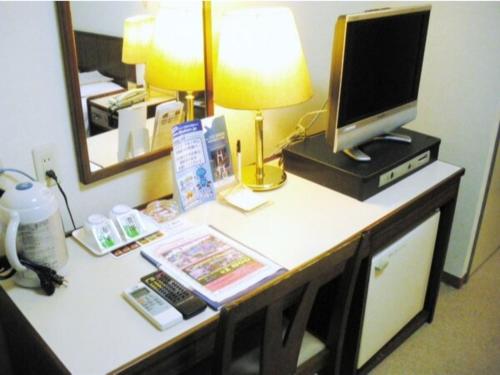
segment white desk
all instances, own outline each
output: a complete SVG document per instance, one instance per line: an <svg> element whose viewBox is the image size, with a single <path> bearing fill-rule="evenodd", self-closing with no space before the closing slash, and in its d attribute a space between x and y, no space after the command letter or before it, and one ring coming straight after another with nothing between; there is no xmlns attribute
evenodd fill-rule
<svg viewBox="0 0 500 375"><path fill-rule="evenodd" d="M77 374L95 374L106 373L140 357L146 353L175 340L179 335L216 319L218 314L209 309L197 316L165 331L160 332L130 306L120 295L123 290L137 282L141 276L153 270L153 266L141 257L138 251L117 259L111 256L95 257L81 247L72 239L68 239L69 254L68 273L69 287L59 288L52 297L41 296L34 290L15 287L11 281L1 282L8 295L70 372ZM209 224L258 251L288 269L296 268L316 256L334 247L350 237L383 220L419 196L460 171L457 167L437 161L366 201L361 202L290 174L284 188L265 193L273 204L252 213L244 214L227 206L214 202L203 205L185 215L192 222Z"/></svg>
<svg viewBox="0 0 500 375"><path fill-rule="evenodd" d="M362 202L291 174L287 174L287 182L283 188L265 193L273 203L259 211L245 215L227 206L223 206L215 202L204 205L186 215L191 221L210 224L270 258L287 269L292 269L339 244L343 241L380 220L447 177L458 171L458 167L437 161L369 199Z"/></svg>

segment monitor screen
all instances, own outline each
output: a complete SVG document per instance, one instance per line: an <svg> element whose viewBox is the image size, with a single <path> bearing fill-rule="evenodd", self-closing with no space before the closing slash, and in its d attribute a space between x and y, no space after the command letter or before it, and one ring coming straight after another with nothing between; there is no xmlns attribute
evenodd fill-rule
<svg viewBox="0 0 500 375"><path fill-rule="evenodd" d="M342 85L339 114L339 128L359 120L415 100L417 99L420 76L420 70L423 56L428 17L428 13L416 13L396 16L391 16L348 23L346 36Z"/></svg>
<svg viewBox="0 0 500 375"><path fill-rule="evenodd" d="M329 99L329 120L325 139L335 152L343 150L351 157L357 160L369 161L369 156L360 154L358 147L374 138L393 131L416 118L416 108L431 6L417 6L369 11L364 13L340 16L336 22L331 69ZM409 143L411 139L402 139ZM391 134L392 139L398 138Z"/></svg>

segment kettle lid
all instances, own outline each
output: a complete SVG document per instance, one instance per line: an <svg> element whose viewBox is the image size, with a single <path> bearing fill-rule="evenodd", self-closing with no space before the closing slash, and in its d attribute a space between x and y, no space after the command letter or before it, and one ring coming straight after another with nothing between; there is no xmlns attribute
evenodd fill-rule
<svg viewBox="0 0 500 375"><path fill-rule="evenodd" d="M15 185L13 188L7 189L0 199L0 205L6 208L17 210L43 208L49 205L53 204L55 198L50 190L39 182L22 182Z"/></svg>

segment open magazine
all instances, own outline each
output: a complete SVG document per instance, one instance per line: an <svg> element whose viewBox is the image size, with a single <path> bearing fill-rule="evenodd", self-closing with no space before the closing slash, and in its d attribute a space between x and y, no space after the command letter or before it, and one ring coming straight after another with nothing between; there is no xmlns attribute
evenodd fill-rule
<svg viewBox="0 0 500 375"><path fill-rule="evenodd" d="M236 298L245 292L285 271L282 267L240 243L231 239L210 226L198 226L167 238L141 250L143 256L165 272L169 274L187 287L191 289L213 307L218 308L223 304Z"/></svg>

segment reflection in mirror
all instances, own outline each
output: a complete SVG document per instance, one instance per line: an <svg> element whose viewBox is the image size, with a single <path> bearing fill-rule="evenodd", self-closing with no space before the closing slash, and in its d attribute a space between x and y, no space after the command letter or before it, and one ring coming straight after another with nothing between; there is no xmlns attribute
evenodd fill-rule
<svg viewBox="0 0 500 375"><path fill-rule="evenodd" d="M67 58L72 54L76 57L77 72L73 73L74 91L78 91L79 101L73 94L73 106L81 106L81 110L73 109L74 122L81 155L80 160L89 164L79 167L83 182L93 181L167 154L171 146L170 128L173 124L194 118L202 118L209 115L205 101L205 82L202 3L176 4L143 1L131 2L105 2L70 2L70 11L64 12L64 5L58 4L62 34L64 30L64 14L70 15L75 47L76 51L69 51ZM66 61L68 71L71 64Z"/></svg>

